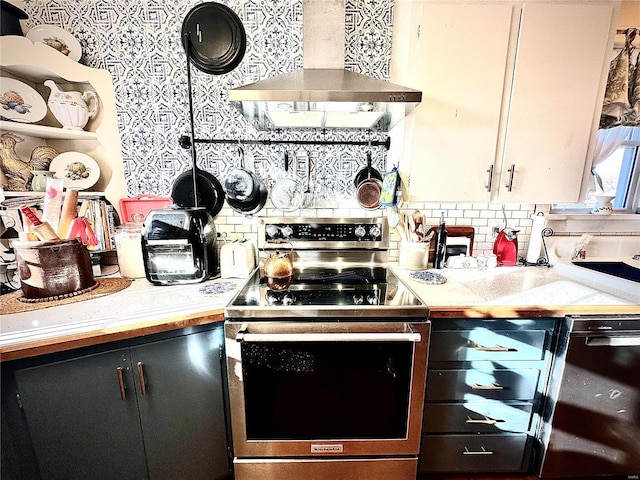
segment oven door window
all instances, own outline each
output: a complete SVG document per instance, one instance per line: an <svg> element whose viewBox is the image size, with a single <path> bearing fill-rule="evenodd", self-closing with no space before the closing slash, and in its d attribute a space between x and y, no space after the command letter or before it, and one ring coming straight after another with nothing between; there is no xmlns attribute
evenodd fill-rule
<svg viewBox="0 0 640 480"><path fill-rule="evenodd" d="M403 439L407 437L414 344L410 342L368 341L328 342L243 342L241 349L245 399L246 431L248 440L316 440L347 439Z"/></svg>

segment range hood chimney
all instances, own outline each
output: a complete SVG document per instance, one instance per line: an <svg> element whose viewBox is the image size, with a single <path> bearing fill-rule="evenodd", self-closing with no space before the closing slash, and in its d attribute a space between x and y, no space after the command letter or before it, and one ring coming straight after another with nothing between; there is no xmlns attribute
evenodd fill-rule
<svg viewBox="0 0 640 480"><path fill-rule="evenodd" d="M229 90L229 99L256 128L263 130L286 128L355 128L386 132L409 113L421 100L422 92L353 72L344 69L345 43L345 0L303 0L303 69Z"/></svg>

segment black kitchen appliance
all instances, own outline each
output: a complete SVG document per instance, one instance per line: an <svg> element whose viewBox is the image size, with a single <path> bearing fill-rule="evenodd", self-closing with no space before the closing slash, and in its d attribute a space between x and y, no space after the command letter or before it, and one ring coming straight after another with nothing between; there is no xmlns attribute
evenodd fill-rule
<svg viewBox="0 0 640 480"><path fill-rule="evenodd" d="M291 245L294 270L291 282L275 285L258 269L225 309L225 333L236 480L262 479L266 480L359 478L393 480L415 479L421 431L430 325L427 320L428 308L401 282L387 265L389 231L386 219L374 218L346 219L283 219L265 219L258 231L262 258L269 254L268 242L281 241Z"/></svg>
<svg viewBox="0 0 640 480"><path fill-rule="evenodd" d="M636 479L640 477L640 388L640 315L578 315L565 318L560 329L558 346L548 394L549 401L542 433L544 451L540 476L544 478L612 478Z"/></svg>
<svg viewBox="0 0 640 480"><path fill-rule="evenodd" d="M151 283L158 285L169 285L202 282L215 273L218 264L215 247L216 230L211 216L204 207L180 208L174 206L167 208L150 211L143 224L141 240L146 277Z"/></svg>

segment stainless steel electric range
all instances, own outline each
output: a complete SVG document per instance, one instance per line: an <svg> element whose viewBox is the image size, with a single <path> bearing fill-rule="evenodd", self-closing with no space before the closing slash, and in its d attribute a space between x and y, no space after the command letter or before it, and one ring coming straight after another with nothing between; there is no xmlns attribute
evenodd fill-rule
<svg viewBox="0 0 640 480"><path fill-rule="evenodd" d="M294 265L292 278L273 284L259 268L226 308L225 334L236 480L304 479L323 480L406 480L416 476L420 441L430 327L427 306L387 268L389 231L386 219L377 218L343 219L265 219L259 230L261 256L273 255L274 247L290 254Z"/></svg>

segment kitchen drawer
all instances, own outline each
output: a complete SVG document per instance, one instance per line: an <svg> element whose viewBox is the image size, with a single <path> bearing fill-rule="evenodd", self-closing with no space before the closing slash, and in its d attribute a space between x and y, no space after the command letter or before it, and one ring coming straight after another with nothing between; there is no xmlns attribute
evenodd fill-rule
<svg viewBox="0 0 640 480"><path fill-rule="evenodd" d="M427 378L426 401L470 400L480 398L486 398L504 400L529 400L534 398L540 372L538 369L521 369L498 369L485 371L477 369L429 369Z"/></svg>
<svg viewBox="0 0 640 480"><path fill-rule="evenodd" d="M527 434L501 435L425 435L422 442L419 467L419 472L496 472L521 471L527 440Z"/></svg>
<svg viewBox="0 0 640 480"><path fill-rule="evenodd" d="M431 335L429 362L450 361L463 361L486 360L498 361L519 360L541 360L544 355L544 349L547 332L543 330L489 330L485 328L478 328L471 330L447 330L433 331Z"/></svg>
<svg viewBox="0 0 640 480"><path fill-rule="evenodd" d="M533 404L526 402L511 403L507 404L499 401L486 400L479 402L451 403L431 403L426 405L423 420L423 431L430 433L480 433L527 432L530 427L533 408Z"/></svg>

